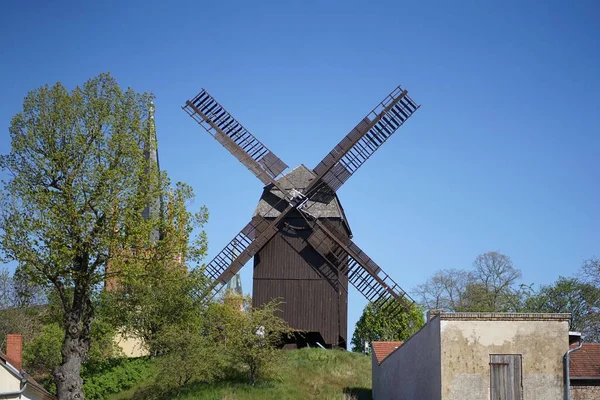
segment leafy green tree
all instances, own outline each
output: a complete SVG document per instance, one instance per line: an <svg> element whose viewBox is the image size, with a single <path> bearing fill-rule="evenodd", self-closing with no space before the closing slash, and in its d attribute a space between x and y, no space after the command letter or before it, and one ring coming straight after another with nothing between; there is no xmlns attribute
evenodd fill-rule
<svg viewBox="0 0 600 400"><path fill-rule="evenodd" d="M277 315L280 302L276 299L258 308L252 307L250 297L244 298L234 294L226 294L220 304L215 304L206 312L206 317L213 328L212 336L224 345L224 355L232 368L242 368L241 372L245 372L251 384L255 384L258 380L271 378L276 372L276 367L282 354L278 349L286 335L290 335L293 331L285 321Z"/></svg>
<svg viewBox="0 0 600 400"><path fill-rule="evenodd" d="M358 352L362 352L366 343L370 343L374 341L403 341L407 339L415 333L423 326L425 322L422 308L416 305L411 305L405 310L398 314L391 314L386 307L370 301L366 306L360 318L357 323L351 342L352 346L352 351Z"/></svg>
<svg viewBox="0 0 600 400"><path fill-rule="evenodd" d="M592 284L581 281L575 278L570 278L561 277L552 285L542 286L538 292L527 301L527 305L528 311L535 312L562 313L570 313L571 317L569 325L570 330L579 331L585 336L585 341L595 342L600 341L600 289Z"/></svg>
<svg viewBox="0 0 600 400"><path fill-rule="evenodd" d="M204 321L198 320L198 324L186 323L165 327L157 341L157 346L162 350L162 356L157 359L158 374L156 384L163 390L170 390L177 389L190 383L201 382L209 383L223 377L228 364L224 351L224 343L216 340L212 334L206 334Z"/></svg>
<svg viewBox="0 0 600 400"><path fill-rule="evenodd" d="M166 194L169 182L165 174L160 175L145 151L153 142L154 123L150 115L152 95L129 90L123 91L109 74L101 74L69 92L61 83L36 89L26 96L22 111L15 115L10 124L11 152L0 156L0 168L10 176L3 184L0 194L0 249L4 259L16 261L33 283L49 286L58 296L63 318L59 323L65 333L61 350L61 363L53 373L59 399L83 399L81 368L90 348L92 323L95 313L94 295L106 278L106 266L112 264L126 266L128 260L151 263L152 257L145 256L147 250L164 259L183 255L188 263L193 262L196 255L194 239L189 246L182 237L176 255L170 242L166 246L152 240L155 229L162 229L165 222L158 216L141 214L147 206ZM192 229L186 226L186 234Z"/></svg>
<svg viewBox="0 0 600 400"><path fill-rule="evenodd" d="M24 346L23 358L24 364L24 368L31 374L37 378L49 376L55 368L61 363L61 349L64 336L64 332L58 323L51 323L43 327L40 334L32 341Z"/></svg>
<svg viewBox="0 0 600 400"><path fill-rule="evenodd" d="M142 339L144 346L153 354L160 354L163 341L159 340L164 331L184 321L196 320L198 315L202 312L202 305L198 294L205 288L207 283L201 269L188 270L185 264L185 251L191 227L202 225L206 222L208 215L205 209L193 216L186 210L186 203L193 198L193 193L185 186L179 185L178 190L170 195L166 205L167 213L167 223L163 226L160 247L144 253L144 257L140 259L125 259L125 265L116 263L111 266L111 270L121 271L116 282L111 289L103 292L102 299L105 313L114 326L119 327L121 334ZM206 237L202 233L195 247L196 258L202 258L206 251Z"/></svg>

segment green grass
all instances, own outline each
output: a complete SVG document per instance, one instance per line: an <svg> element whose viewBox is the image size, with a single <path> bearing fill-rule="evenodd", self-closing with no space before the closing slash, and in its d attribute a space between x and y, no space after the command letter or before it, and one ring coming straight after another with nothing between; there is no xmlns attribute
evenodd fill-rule
<svg viewBox="0 0 600 400"><path fill-rule="evenodd" d="M175 398L183 400L200 399L213 400L250 400L279 399L283 400L306 399L349 399L364 400L371 399L371 362L369 357L359 354L335 350L309 349L284 351L282 362L278 366L278 377L272 381L258 383L254 386L240 381L228 381L209 384L194 384L182 388L176 393L167 394L164 398ZM127 391L108 398L111 400L144 399L157 392L152 386L153 381L147 381Z"/></svg>

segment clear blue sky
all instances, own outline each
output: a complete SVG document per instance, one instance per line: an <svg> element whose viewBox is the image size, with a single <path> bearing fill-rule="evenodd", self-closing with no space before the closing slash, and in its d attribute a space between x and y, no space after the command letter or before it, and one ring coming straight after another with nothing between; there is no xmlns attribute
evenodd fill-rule
<svg viewBox="0 0 600 400"><path fill-rule="evenodd" d="M257 137L292 167L302 163L311 168L379 101L400 83L422 107L338 192L359 245L402 286L409 290L442 268L468 268L478 254L495 249L509 255L527 283L548 284L561 275L573 275L586 257L599 256L600 218L600 5L597 1L481 2L312 2L208 2L116 1L98 2L32 1L0 3L0 153L9 151L8 124L30 89L60 81L70 88L101 72L111 72L121 85L154 92L161 164L174 179L189 182L198 194L194 206L207 205L212 216L207 227L210 243L209 259L248 221L261 193L261 183L179 108L204 86ZM353 290L349 300L349 335L366 301ZM251 290L251 265L242 272L245 291Z"/></svg>

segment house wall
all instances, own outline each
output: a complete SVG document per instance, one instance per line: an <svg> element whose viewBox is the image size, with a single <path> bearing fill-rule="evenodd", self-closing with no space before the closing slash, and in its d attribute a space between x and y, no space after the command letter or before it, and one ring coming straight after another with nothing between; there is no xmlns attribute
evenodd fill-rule
<svg viewBox="0 0 600 400"><path fill-rule="evenodd" d="M393 352L379 365L374 361L372 383L373 399L377 400L390 399L415 400L437 400L441 398L440 322L439 318L435 318L427 324L418 332L406 341L403 345ZM468 396L462 399L473 398Z"/></svg>
<svg viewBox="0 0 600 400"><path fill-rule="evenodd" d="M124 335L123 332L119 332L114 336L114 341L117 345L122 351L125 356L129 358L133 358L142 357L150 354L144 346L144 342L141 338Z"/></svg>
<svg viewBox="0 0 600 400"><path fill-rule="evenodd" d="M4 393L5 392L12 392L20 390L20 382L18 378L4 367L5 366L0 366L0 392Z"/></svg>
<svg viewBox="0 0 600 400"><path fill-rule="evenodd" d="M0 366L0 394L5 393L18 392L21 388L20 379L8 370L6 366ZM27 387L24 392L21 396L14 396L10 397L0 396L0 398L5 399L10 399L33 400L44 400L44 398L36 393L28 387Z"/></svg>
<svg viewBox="0 0 600 400"><path fill-rule="evenodd" d="M563 395L563 356L568 348L568 323L566 319L554 318L550 316L545 321L541 315L527 317L520 314L489 315L483 314L479 320L472 315L465 316L466 320L460 320L460 314L450 315L442 313L440 326L442 361L441 365L442 385L442 398L446 400L489 399L490 393L490 354L522 354L522 373L523 395L525 399L534 400L561 399ZM503 318L509 320L497 320Z"/></svg>
<svg viewBox="0 0 600 400"><path fill-rule="evenodd" d="M570 393L571 391L571 400L596 400L600 399L600 386L571 386Z"/></svg>

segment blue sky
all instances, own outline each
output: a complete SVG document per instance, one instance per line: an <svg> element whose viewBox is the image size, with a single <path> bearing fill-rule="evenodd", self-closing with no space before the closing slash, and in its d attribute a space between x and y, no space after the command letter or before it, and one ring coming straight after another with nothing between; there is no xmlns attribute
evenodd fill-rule
<svg viewBox="0 0 600 400"><path fill-rule="evenodd" d="M596 1L458 2L229 2L108 1L104 2L33 1L0 3L0 153L9 152L8 126L28 90L60 81L70 89L101 72L111 72L121 85L156 94L156 117L161 164L173 179L191 183L198 196L193 208L205 203L211 214L207 230L210 242L209 260L249 219L261 193L261 183L179 108L204 87L268 147L292 167L302 163L311 168L386 94L400 83L422 107L338 192L359 245L403 287L409 290L442 268L468 268L478 254L495 249L509 255L527 283L547 284L561 275L574 275L584 259L600 254L599 168L600 134L600 6ZM366 301L354 290L349 299L349 335ZM244 289L251 290L251 265L242 270Z"/></svg>

